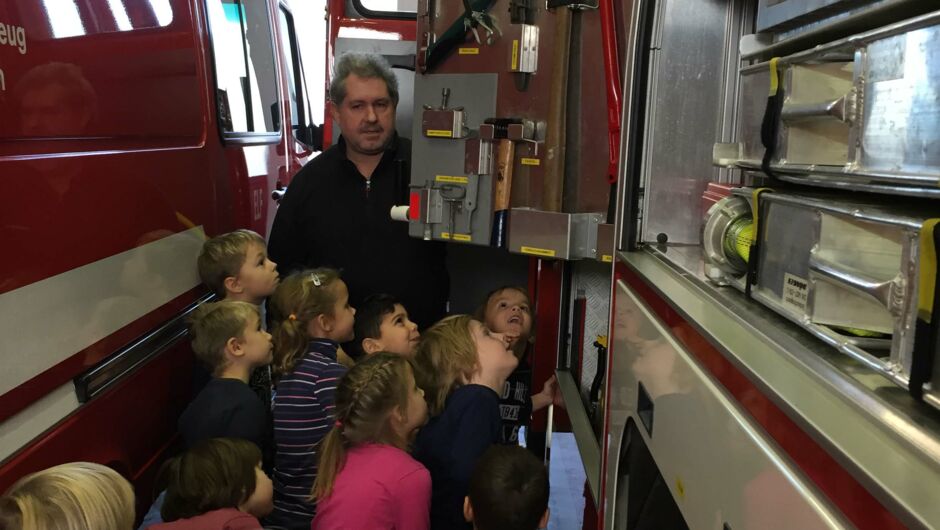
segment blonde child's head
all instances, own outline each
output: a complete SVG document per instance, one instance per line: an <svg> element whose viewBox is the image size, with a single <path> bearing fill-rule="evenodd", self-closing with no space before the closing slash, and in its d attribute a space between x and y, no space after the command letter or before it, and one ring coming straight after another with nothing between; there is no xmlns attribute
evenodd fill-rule
<svg viewBox="0 0 940 530"><path fill-rule="evenodd" d="M427 408L423 392L416 383L412 366L409 360L399 355L387 352L379 352L354 365L343 377L337 387L335 401L335 424L318 449L319 459L318 472L311 494L311 500L322 499L330 494L338 474L342 468L348 448L365 443L379 443L392 445L404 450L418 429L427 420Z"/></svg>
<svg viewBox="0 0 940 530"><path fill-rule="evenodd" d="M167 493L161 511L162 520L169 522L179 519L191 518L218 509L235 508L259 518L266 516L272 509L273 487L271 481L261 469L261 453L257 446L246 440L231 438L215 438L199 442L181 455L169 461L164 469Z"/></svg>
<svg viewBox="0 0 940 530"><path fill-rule="evenodd" d="M56 466L24 477L14 484L0 500L0 528L31 530L55 529L60 530L130 530L134 523L134 494L131 485L117 472L103 465L84 462L76 462Z"/></svg>
<svg viewBox="0 0 940 530"><path fill-rule="evenodd" d="M503 286L488 293L483 304L477 312L477 317L492 331L505 334L508 338L511 346L517 357L521 358L525 353L527 347L533 340L532 332L533 320L530 300L527 292L524 288L516 286Z"/></svg>
<svg viewBox="0 0 940 530"><path fill-rule="evenodd" d="M279 279L275 263L268 258L265 241L260 235L250 230L241 229L211 238L204 243L197 261L197 265L200 277L205 285L211 289L217 296L228 299L260 303L263 299L272 294L278 283Z"/></svg>
<svg viewBox="0 0 940 530"><path fill-rule="evenodd" d="M262 329L260 312L257 306L251 303L235 301L222 301L199 305L189 318L190 331L192 338L192 348L197 359L213 374L218 374L233 362L243 362L253 368L271 363L272 350L271 336Z"/></svg>
<svg viewBox="0 0 940 530"><path fill-rule="evenodd" d="M319 268L293 274L282 281L271 298L270 308L274 325L274 370L280 375L292 372L305 352L309 341L316 338L329 339L340 343L352 340L355 310L350 306L348 289L336 270L325 268Z"/></svg>
<svg viewBox="0 0 940 530"><path fill-rule="evenodd" d="M416 351L415 370L418 386L424 389L430 413L434 417L442 412L447 398L457 387L473 382L481 377L491 381L500 377L504 379L518 366L518 360L507 348L507 342L502 334L491 332L479 321L468 315L455 315L441 320L424 333Z"/></svg>

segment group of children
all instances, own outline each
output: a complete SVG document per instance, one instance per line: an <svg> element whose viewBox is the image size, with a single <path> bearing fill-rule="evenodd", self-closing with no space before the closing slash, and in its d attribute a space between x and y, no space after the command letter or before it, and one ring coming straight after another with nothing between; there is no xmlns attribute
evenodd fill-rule
<svg viewBox="0 0 940 530"><path fill-rule="evenodd" d="M188 450L165 465L159 483L161 492L141 527L161 530L278 528L285 529L544 529L548 518L548 477L543 463L517 444L519 430L532 413L555 399L554 378L530 397L531 374L526 363L533 323L526 291L518 287L501 288L489 294L476 316L454 314L420 334L403 306L389 295L373 294L358 308L350 307L348 289L337 271L324 268L302 271L280 279L260 236L245 229L207 240L197 263L202 279L223 301L201 305L191 316L192 351L213 376L179 418L179 429ZM133 491L120 475L103 466L75 462L23 477L0 501L0 528L48 528L41 522L53 516L77 523L60 527L128 530L133 523ZM270 312L271 334L266 329L265 299Z"/></svg>

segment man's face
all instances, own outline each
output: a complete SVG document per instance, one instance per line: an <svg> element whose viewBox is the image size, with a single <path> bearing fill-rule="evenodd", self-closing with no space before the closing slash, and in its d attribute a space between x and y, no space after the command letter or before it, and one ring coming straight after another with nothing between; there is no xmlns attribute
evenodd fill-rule
<svg viewBox="0 0 940 530"><path fill-rule="evenodd" d="M338 124L349 149L364 155L374 155L382 153L388 144L394 131L395 117L395 105L389 94L385 81L380 78L363 78L351 73L345 80L346 98L339 104L330 104L333 121Z"/></svg>

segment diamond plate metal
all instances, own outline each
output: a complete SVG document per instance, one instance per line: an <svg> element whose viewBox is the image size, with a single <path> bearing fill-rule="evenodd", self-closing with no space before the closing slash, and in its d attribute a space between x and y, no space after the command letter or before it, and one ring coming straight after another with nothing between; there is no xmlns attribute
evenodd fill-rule
<svg viewBox="0 0 940 530"><path fill-rule="evenodd" d="M579 385L582 396L586 399L597 370L597 351L593 344L600 335L608 335L610 295L612 273L610 264L591 260L582 260L573 264L570 298L573 302L578 297L579 291L583 291L586 301L585 331L583 349L584 354L581 369L581 378ZM571 307L570 321L574 323L574 302Z"/></svg>

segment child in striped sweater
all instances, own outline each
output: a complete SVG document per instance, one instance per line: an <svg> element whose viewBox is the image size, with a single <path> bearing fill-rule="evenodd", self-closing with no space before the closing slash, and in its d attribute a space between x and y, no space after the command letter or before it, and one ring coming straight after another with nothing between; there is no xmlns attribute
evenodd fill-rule
<svg viewBox="0 0 940 530"><path fill-rule="evenodd" d="M347 369L336 361L339 343L352 341L355 310L348 304L348 289L336 270L321 268L295 274L282 281L271 299L271 309L274 322L274 368L277 379L273 401L274 439L276 448L274 472L274 510L264 522L268 525L289 529L309 530L316 507L308 500L317 472L316 446L333 427L336 385Z"/></svg>

